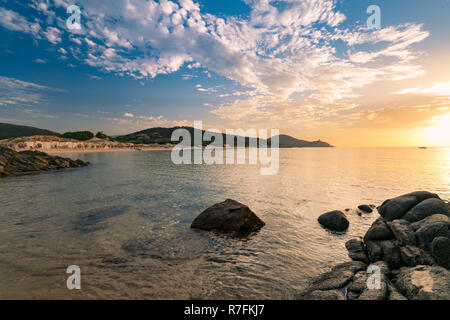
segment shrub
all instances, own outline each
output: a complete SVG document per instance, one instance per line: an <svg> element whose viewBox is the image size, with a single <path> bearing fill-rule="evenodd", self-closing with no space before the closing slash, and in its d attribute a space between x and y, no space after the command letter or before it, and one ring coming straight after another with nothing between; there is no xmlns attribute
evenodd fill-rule
<svg viewBox="0 0 450 320"><path fill-rule="evenodd" d="M88 131L81 131L77 132L67 132L62 135L63 138L76 139L74 140L84 141L92 139L94 136L94 134L92 132Z"/></svg>

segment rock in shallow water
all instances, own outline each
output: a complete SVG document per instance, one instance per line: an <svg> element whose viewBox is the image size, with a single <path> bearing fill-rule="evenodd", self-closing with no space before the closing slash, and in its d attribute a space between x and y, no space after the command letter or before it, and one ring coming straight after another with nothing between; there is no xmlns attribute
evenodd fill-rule
<svg viewBox="0 0 450 320"><path fill-rule="evenodd" d="M250 210L248 206L231 199L228 199L223 202L218 203L205 210L195 219L191 225L191 228L224 233L236 236L243 236L256 231L263 227L266 224L260 219Z"/></svg>
<svg viewBox="0 0 450 320"><path fill-rule="evenodd" d="M344 231L348 228L349 224L349 222L345 214L341 211L335 210L337 211L333 211L322 214L318 219L319 223L326 228L331 230L340 232Z"/></svg>
<svg viewBox="0 0 450 320"><path fill-rule="evenodd" d="M372 206L366 205L360 205L359 204L358 209L366 213L372 213L373 211L374 210L370 207Z"/></svg>

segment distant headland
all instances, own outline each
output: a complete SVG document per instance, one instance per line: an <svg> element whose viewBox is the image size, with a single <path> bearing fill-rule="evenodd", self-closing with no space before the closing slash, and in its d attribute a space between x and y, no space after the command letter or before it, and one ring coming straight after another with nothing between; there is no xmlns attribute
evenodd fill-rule
<svg viewBox="0 0 450 320"><path fill-rule="evenodd" d="M163 149L169 148L178 143L171 140L172 134L176 129L184 128L193 134L197 129L190 127L174 127L170 128L158 127L151 128L128 134L113 137L107 135L100 131L95 134L89 131L66 132L62 134L49 130L26 126L12 124L0 123L0 145L6 147L19 151L24 150L40 150L45 152L74 150L83 151L120 150ZM289 148L334 147L328 143L320 140L312 141L300 140L287 135L279 135L279 148ZM251 145L251 142L261 143L260 138L244 137L246 146ZM273 137L264 141L270 147ZM227 134L222 134L225 140ZM238 135L231 138L238 139ZM201 134L205 133L204 129Z"/></svg>

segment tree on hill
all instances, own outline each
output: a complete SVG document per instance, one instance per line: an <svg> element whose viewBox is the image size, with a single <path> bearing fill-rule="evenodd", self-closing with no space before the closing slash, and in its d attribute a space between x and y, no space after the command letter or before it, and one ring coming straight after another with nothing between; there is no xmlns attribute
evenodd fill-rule
<svg viewBox="0 0 450 320"><path fill-rule="evenodd" d="M100 131L96 133L95 137L101 139L109 139L111 138L102 132L104 131Z"/></svg>
<svg viewBox="0 0 450 320"><path fill-rule="evenodd" d="M73 139L81 141L84 141L92 139L94 136L94 134L92 132L88 131L81 131L77 132L67 132L62 135L63 138Z"/></svg>

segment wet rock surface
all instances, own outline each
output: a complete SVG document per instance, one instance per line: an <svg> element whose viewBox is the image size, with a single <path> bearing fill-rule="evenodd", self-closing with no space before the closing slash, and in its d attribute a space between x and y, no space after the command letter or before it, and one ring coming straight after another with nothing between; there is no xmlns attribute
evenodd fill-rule
<svg viewBox="0 0 450 320"><path fill-rule="evenodd" d="M244 236L256 231L263 227L266 224L259 218L258 218L254 212L250 210L248 206L231 199L228 199L223 202L218 203L205 210L195 219L191 225L191 228L228 234L234 236Z"/></svg>
<svg viewBox="0 0 450 320"><path fill-rule="evenodd" d="M56 156L51 156L45 153L36 151L27 151L17 152L8 148L0 147L0 177L4 177L14 175L18 175L36 172L52 170L57 170L71 168L79 168L87 166L89 163L79 160L73 160L68 158L64 158Z"/></svg>

